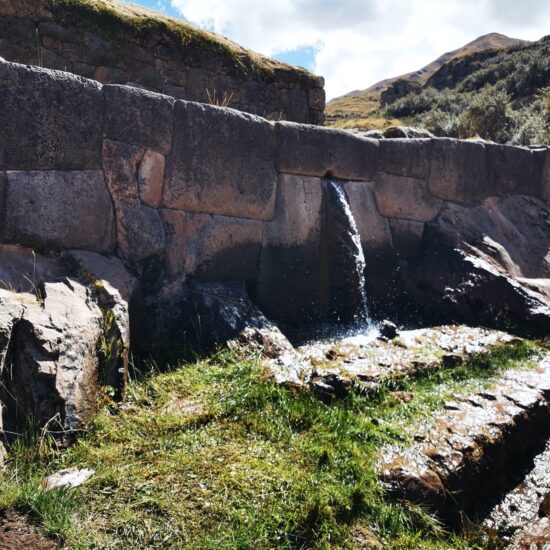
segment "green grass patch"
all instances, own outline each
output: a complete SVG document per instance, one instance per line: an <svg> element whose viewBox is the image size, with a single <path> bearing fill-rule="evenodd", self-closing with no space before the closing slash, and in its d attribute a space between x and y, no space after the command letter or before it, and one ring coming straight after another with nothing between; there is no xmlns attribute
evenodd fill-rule
<svg viewBox="0 0 550 550"><path fill-rule="evenodd" d="M258 357L224 349L212 357L131 383L124 404L102 408L89 433L68 450L58 451L37 441L20 442L12 450L12 460L0 479L0 508L14 507L35 517L47 533L75 549L108 548L242 548L356 548L361 547L455 549L483 548L476 533L460 536L446 533L435 519L421 507L387 501L374 473L378 448L390 442L410 440L410 425L431 417L444 400L481 384L491 384L499 370L528 365L538 346L520 344L496 351L489 357L473 359L471 364L417 378L399 379L398 386L413 396L408 402L398 397L390 383L371 396L350 395L345 401L323 404L308 392L279 387L269 380ZM48 473L67 466L89 467L97 472L87 484L76 490L43 492L39 482Z"/></svg>

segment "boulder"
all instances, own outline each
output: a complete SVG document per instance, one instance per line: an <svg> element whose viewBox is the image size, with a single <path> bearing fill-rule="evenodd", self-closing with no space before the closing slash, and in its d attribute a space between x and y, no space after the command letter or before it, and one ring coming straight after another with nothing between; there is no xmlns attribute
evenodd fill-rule
<svg viewBox="0 0 550 550"><path fill-rule="evenodd" d="M105 115L104 134L107 139L123 142L150 149L166 155L170 152L172 145L173 117L174 98L129 86L115 85L105 85L103 89L105 100Z"/></svg>
<svg viewBox="0 0 550 550"><path fill-rule="evenodd" d="M38 171L30 172L7 172L5 178L0 177L0 185L4 199L1 213L3 224L0 237L5 243L16 243L39 250L73 248L80 248L100 252L112 252L115 243L113 206L101 171Z"/></svg>
<svg viewBox="0 0 550 550"><path fill-rule="evenodd" d="M23 247L19 245L0 245L0 287L14 292L34 293L40 284L48 280L53 280L65 276L67 273L66 267L57 255L53 254L47 255L37 254L31 249Z"/></svg>
<svg viewBox="0 0 550 550"><path fill-rule="evenodd" d="M384 138L389 139L406 139L425 138L429 138L436 137L431 133L424 129L411 127L399 126L391 126L384 131Z"/></svg>
<svg viewBox="0 0 550 550"><path fill-rule="evenodd" d="M2 100L0 104L0 119L2 123L2 132L0 136L0 170L101 170L101 123L103 115L103 99L100 84L70 74L0 61L0 87Z"/></svg>
<svg viewBox="0 0 550 550"><path fill-rule="evenodd" d="M145 353L158 359L177 360L187 357L195 357L195 352L207 352L230 341L255 347L262 346L262 353L269 357L275 357L293 348L276 326L251 302L243 282L232 282L200 281L189 279L177 278L161 286L156 293L148 296L145 304L148 314L145 320L145 331L149 336L146 342L149 346Z"/></svg>
<svg viewBox="0 0 550 550"><path fill-rule="evenodd" d="M285 122L276 124L277 142L276 166L279 172L309 176L323 177L328 174L335 178L351 180L372 181L378 169L378 141L358 135L348 131Z"/></svg>
<svg viewBox="0 0 550 550"><path fill-rule="evenodd" d="M544 335L550 332L550 306L547 287L544 283L549 273L548 243L550 239L550 224L546 221L550 215L547 204L535 198L518 195L500 199L492 199L477 207L467 207L449 204L444 207L436 220L427 224L422 239L419 255L411 263L406 283L409 296L427 312L433 322L454 321L507 328L528 335Z"/></svg>
<svg viewBox="0 0 550 550"><path fill-rule="evenodd" d="M32 295L11 295L9 299L20 301L23 305L23 313L12 327L10 344L7 360L9 367L4 368L2 374L2 401L4 408L4 429L10 432L18 432L31 422L38 428L43 427L49 432L65 438L83 429L94 413L97 405L96 394L99 387L99 363L98 350L101 341L103 316L99 307L94 303L88 290L75 280L67 280L43 284L41 303Z"/></svg>
<svg viewBox="0 0 550 550"><path fill-rule="evenodd" d="M130 342L130 306L137 290L136 281L125 269L119 259L81 250L68 251L61 257L38 255L27 249L3 246L1 252L4 271L9 274L21 269L22 273L32 271L31 287L18 293L14 287L0 290L0 375L3 381L0 397L3 407L4 430L17 433L29 428L43 429L62 439L69 439L84 429L96 410L99 386L109 386L116 398L122 396L127 377Z"/></svg>
<svg viewBox="0 0 550 550"><path fill-rule="evenodd" d="M162 205L167 208L192 212L200 212L260 220L270 220L274 216L277 176L274 166L274 135L272 126L266 120L230 109L178 101L175 108L175 127L173 153L167 158Z"/></svg>

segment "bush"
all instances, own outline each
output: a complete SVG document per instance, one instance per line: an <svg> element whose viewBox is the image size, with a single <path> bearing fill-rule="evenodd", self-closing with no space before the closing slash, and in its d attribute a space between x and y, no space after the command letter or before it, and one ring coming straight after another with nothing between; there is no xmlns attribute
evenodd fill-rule
<svg viewBox="0 0 550 550"><path fill-rule="evenodd" d="M510 119L507 114L507 107L509 100L507 93L494 87L487 86L478 93L474 95L474 98L460 118L460 133L461 137L471 137L478 136L484 139L500 142L507 141Z"/></svg>

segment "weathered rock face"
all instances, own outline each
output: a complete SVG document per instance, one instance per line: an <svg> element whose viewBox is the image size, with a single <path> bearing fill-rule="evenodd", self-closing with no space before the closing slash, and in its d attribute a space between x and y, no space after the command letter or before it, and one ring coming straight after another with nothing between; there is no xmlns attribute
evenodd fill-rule
<svg viewBox="0 0 550 550"><path fill-rule="evenodd" d="M293 348L275 324L268 320L260 310L251 301L243 283L185 281L181 278L170 281L146 298L145 307L148 312L143 324L149 336L145 341L140 353L170 360L190 356L198 351L207 352L221 344L233 340L255 346L263 346L262 353L269 357L274 357Z"/></svg>
<svg viewBox="0 0 550 550"><path fill-rule="evenodd" d="M232 107L276 120L290 120L304 123L323 124L325 100L323 79L297 68L260 56L216 35L138 7L109 0L100 4L87 0L76 3L47 0L3 0L0 4L0 55L7 60L69 72L107 84L128 84L182 99L207 103L227 103ZM136 134L142 125L134 119L126 132ZM114 92L107 97L112 101L120 93ZM125 141L120 135L111 138ZM86 116L93 117L93 111Z"/></svg>
<svg viewBox="0 0 550 550"><path fill-rule="evenodd" d="M418 428L410 447L388 447L383 453L378 469L392 491L400 498L428 505L448 523L456 525L464 517L475 517L485 511L496 495L515 486L514 477L523 464L539 452L549 434L550 404L550 362L547 357L541 360L537 368L508 372L492 387L471 395L462 396L447 404L433 422Z"/></svg>
<svg viewBox="0 0 550 550"><path fill-rule="evenodd" d="M408 290L417 302L425 304L430 316L436 319L452 319L463 322L508 325L532 334L544 335L550 332L550 316L547 281L549 270L548 244L550 240L550 227L547 220L550 215L547 204L532 197L512 196L504 199L489 198L479 207L445 206L436 220L428 225L422 240L420 256L412 262L407 283Z"/></svg>
<svg viewBox="0 0 550 550"><path fill-rule="evenodd" d="M110 386L120 397L126 381L130 340L128 306L134 283L117 258L109 259L94 253L74 251L67 255L68 263L58 257L49 257L32 254L32 264L30 250L12 247L2 247L3 271L15 281L22 275L27 283L26 291L0 289L0 373L2 380L2 427L8 433L19 433L28 428L44 429L61 438L70 438L86 427L96 410L98 389L102 386ZM33 279L26 275L31 270Z"/></svg>
<svg viewBox="0 0 550 550"><path fill-rule="evenodd" d="M98 122L102 118L103 102L101 87L98 83L66 74L2 62L0 66L0 86L2 90L0 109L3 131L0 137L0 170L101 170L101 128ZM44 97L49 97L50 101L44 101Z"/></svg>

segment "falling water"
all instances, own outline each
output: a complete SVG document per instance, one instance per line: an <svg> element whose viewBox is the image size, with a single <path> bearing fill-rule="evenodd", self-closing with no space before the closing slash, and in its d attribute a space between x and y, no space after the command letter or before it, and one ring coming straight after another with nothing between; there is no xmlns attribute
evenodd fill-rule
<svg viewBox="0 0 550 550"><path fill-rule="evenodd" d="M369 330L372 326L372 322L369 313L368 308L365 278L365 274L366 263L360 237L355 219L351 211L346 194L341 183L337 181L330 180L328 184L337 202L337 207L344 215L346 221L348 237L346 240L347 247L354 263L360 301L358 311L355 316L355 323L360 330Z"/></svg>

